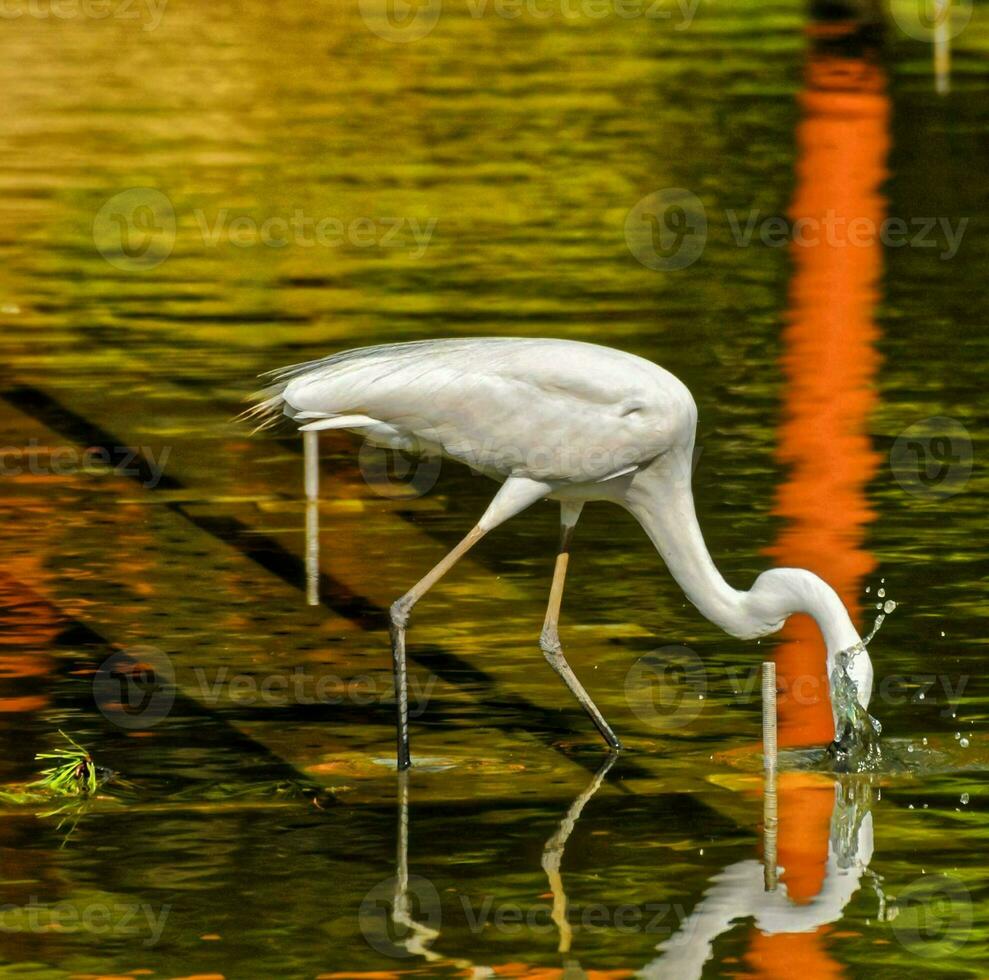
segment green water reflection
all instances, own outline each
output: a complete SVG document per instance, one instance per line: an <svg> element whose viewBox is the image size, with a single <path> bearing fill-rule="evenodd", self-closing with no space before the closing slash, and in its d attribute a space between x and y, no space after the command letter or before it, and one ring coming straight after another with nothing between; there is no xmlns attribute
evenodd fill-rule
<svg viewBox="0 0 989 980"><path fill-rule="evenodd" d="M989 15L980 3L946 50L899 0L888 13L851 15L785 3L656 7L667 16L500 14L491 6L451 2L419 40L381 38L371 4L170 3L136 16L4 16L0 137L0 346L3 356L0 710L4 784L28 781L61 727L132 784L65 814L9 806L1 816L0 961L5 976L610 976L982 976L986 974L985 633L984 398ZM609 767L596 735L543 662L537 643L556 539L556 512L538 506L489 539L418 610L411 635L414 771L401 783L393 767L393 710L384 611L483 511L493 485L447 466L428 496L384 496L381 470L366 480L349 436L323 438L321 606L306 607L300 444L283 433L253 439L231 420L260 371L348 346L401 339L476 334L555 335L616 345L662 363L692 387L700 410L696 496L708 544L729 581L747 585L770 562L804 564L833 580L865 632L885 598L898 603L870 648L877 672L876 714L899 762L885 775L838 783L806 762L829 726L816 634L800 621L763 646L733 642L690 609L635 524L608 507L587 508L575 545L562 626L567 655L629 750ZM778 664L785 766L776 789L778 836L767 842L759 757L758 661L771 654ZM681 218L655 215L627 242L626 220L639 201L671 187L689 191L703 210L707 235L687 265ZM791 244L796 222L821 230L833 213L893 232L882 239ZM137 707L94 695L94 679L115 650L113 682L138 691L151 670L168 682ZM767 848L780 865L776 890L765 892ZM116 447L143 447L143 467Z"/></svg>

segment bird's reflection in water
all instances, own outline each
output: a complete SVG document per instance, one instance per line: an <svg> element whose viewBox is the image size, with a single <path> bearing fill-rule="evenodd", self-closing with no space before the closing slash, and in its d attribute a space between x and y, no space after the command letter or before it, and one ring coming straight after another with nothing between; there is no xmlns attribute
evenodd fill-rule
<svg viewBox="0 0 989 980"><path fill-rule="evenodd" d="M409 771L399 770L398 775L398 811L395 890L391 905L391 919L396 935L405 937L394 941L409 954L433 963L443 963L467 971L468 976L474 978L492 977L496 974L492 967L478 965L469 960L445 956L432 947L440 937L439 930L413 917L410 897L408 855L409 825ZM576 798L543 848L542 866L547 876L553 898L551 917L559 932L558 951L569 955L572 942L572 929L567 914L568 902L561 875L561 865L566 845L586 805L598 791L618 757L618 753L610 753L584 790ZM578 963L568 960L564 965L564 978L579 978L585 976Z"/></svg>
<svg viewBox="0 0 989 980"><path fill-rule="evenodd" d="M409 771L399 769L398 774L398 811L395 886L390 915L395 937L394 944L411 957L420 957L430 963L453 967L463 971L465 975L476 980L494 976L494 971L489 966L479 966L466 959L447 956L432 948L441 935L439 929L415 918L413 912L408 859L409 825Z"/></svg>
<svg viewBox="0 0 989 980"><path fill-rule="evenodd" d="M817 778L797 773L780 775L780 794L795 802L795 797L832 792L832 804L829 837L823 879L815 894L801 900L799 894L791 895L785 867L776 869L774 829L767 820L764 863L751 858L730 865L713 877L709 888L675 934L656 947L661 955L641 970L639 976L649 978L674 977L678 980L701 976L705 965L713 956L715 940L737 927L739 923L750 919L763 936L813 932L840 919L849 901L862 885L863 875L876 882L877 878L867 870L873 854L872 785L868 776L845 777L828 787ZM766 798L776 794L772 784L766 786ZM883 915L882 892L876 887L880 902L879 917ZM767 783L777 777L767 774Z"/></svg>
<svg viewBox="0 0 989 980"><path fill-rule="evenodd" d="M873 853L873 777L866 775L844 776L834 781L820 774L770 772L764 786L764 861L753 857L728 866L713 877L701 899L671 937L656 947L659 954L636 974L645 978L674 977L679 979L702 976L705 964L713 957L716 940L749 921L763 937L813 933L839 920L852 897L868 878L878 897L877 919L884 919L884 898L876 875L868 870ZM416 897L415 877L411 888L408 858L409 826L409 773L398 772L398 807L396 869L390 916L396 944L409 955L439 966L454 967L473 978L494 977L496 968L446 954L435 948L441 938L438 914L432 925L414 916L412 899ZM557 951L563 955L563 978L580 978L586 975L573 954L573 930L568 917L568 902L561 869L566 846L586 806L602 786L618 755L610 755L562 818L554 833L544 844L541 863L552 893L551 917L558 934ZM806 854L781 847L783 867L777 867L775 801L779 794L779 830L785 833L787 819L801 820L816 812L827 835L827 854L811 894L806 887L810 870ZM804 828L817 838L815 826Z"/></svg>
<svg viewBox="0 0 989 980"><path fill-rule="evenodd" d="M429 947L440 936L439 931L415 919L412 914L412 905L409 893L408 845L409 833L409 790L408 771L400 770L398 774L398 816L396 856L395 892L391 912L392 921L396 928L396 935L405 937L397 941L410 955L423 957L428 961L436 961L444 958Z"/></svg>
<svg viewBox="0 0 989 980"><path fill-rule="evenodd" d="M585 789L575 800L561 821L557 830L546 842L543 849L542 866L547 876L553 898L551 917L559 932L558 952L565 954L570 954L573 935L567 912L568 904L561 873L561 865L565 847L587 802L595 795L618 757L618 753L611 753ZM568 962L566 976L580 976L579 965Z"/></svg>

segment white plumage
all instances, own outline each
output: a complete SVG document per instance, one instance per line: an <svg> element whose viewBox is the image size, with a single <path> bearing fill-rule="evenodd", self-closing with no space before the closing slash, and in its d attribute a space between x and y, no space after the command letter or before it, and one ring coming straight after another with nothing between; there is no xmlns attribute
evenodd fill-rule
<svg viewBox="0 0 989 980"><path fill-rule="evenodd" d="M350 428L390 448L442 454L501 481L512 475L567 485L600 482L636 468L669 449L675 438L691 438L696 412L690 392L670 372L634 355L586 343L549 339L482 338L459 340L435 340L358 349L278 371L256 414L268 425L282 413L303 424L302 429Z"/></svg>
<svg viewBox="0 0 989 980"><path fill-rule="evenodd" d="M503 483L490 506L460 544L390 609L399 719L399 766L409 765L405 668L405 631L411 608L481 536L543 497L561 501L561 542L541 642L542 650L613 748L621 745L565 661L558 635L558 621L571 537L585 501L609 500L627 509L641 523L690 601L709 619L736 637L753 638L776 631L791 613L806 612L815 618L826 641L829 679L837 668L848 672L863 707L868 706L872 683L872 664L840 599L827 583L803 569L770 569L748 591L732 589L719 573L705 545L694 510L691 477L697 410L689 390L671 373L640 357L599 345L558 339L474 338L392 344L351 350L272 372L273 382L245 415L265 428L285 415L310 434L326 429L348 429L384 446L454 459ZM307 450L310 475L315 473L315 459Z"/></svg>

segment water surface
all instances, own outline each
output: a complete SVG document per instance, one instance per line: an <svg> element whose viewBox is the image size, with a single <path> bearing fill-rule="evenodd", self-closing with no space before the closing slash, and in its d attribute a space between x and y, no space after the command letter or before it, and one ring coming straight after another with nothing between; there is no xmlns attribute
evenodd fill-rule
<svg viewBox="0 0 989 980"><path fill-rule="evenodd" d="M981 4L951 44L950 74L936 78L933 46L892 17L815 16L798 3L700 5L692 18L503 17L451 2L425 37L405 44L376 36L355 5L172 3L151 30L151 19L20 16L3 22L0 225L3 479L0 581L2 782L27 782L64 729L131 784L69 813L9 807L1 818L0 957L5 974L28 977L605 976L982 976L986 975L985 682L984 431L975 420L984 390L989 18ZM282 432L254 438L231 420L260 371L367 342L480 334L569 337L615 345L660 362L690 385L700 409L696 495L707 542L729 581L745 587L769 563L811 567L838 588L864 634L886 597L898 603L870 647L878 683L873 709L900 764L850 784L807 760L830 737L822 654L813 624L797 619L762 645L732 641L690 609L636 525L606 505L587 508L576 538L561 629L568 658L629 750L610 766L596 734L543 661L537 643L557 535L555 510L542 504L491 536L416 611L411 634L414 771L396 775L385 611L483 512L494 485L449 465L425 497L394 488L348 435L323 437L320 606L306 606L300 440ZM693 263L665 262L675 225L659 224L652 254L626 242L626 218L642 199L672 187L691 192L703 208L708 232ZM759 759L758 663L777 660L784 767L776 785L777 837L769 839ZM914 243L763 240L766 219L823 223L830 216L904 222ZM776 848L776 888L765 891L766 852Z"/></svg>

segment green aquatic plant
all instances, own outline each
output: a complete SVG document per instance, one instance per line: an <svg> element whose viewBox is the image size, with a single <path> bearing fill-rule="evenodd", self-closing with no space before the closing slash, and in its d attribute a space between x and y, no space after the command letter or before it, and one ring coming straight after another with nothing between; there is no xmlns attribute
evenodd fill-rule
<svg viewBox="0 0 989 980"><path fill-rule="evenodd" d="M60 730L59 734L70 744L67 748L61 748L35 755L37 760L58 760L57 764L43 771L40 779L33 784L59 796L89 796L95 793L99 784L98 772L90 752Z"/></svg>
<svg viewBox="0 0 989 980"><path fill-rule="evenodd" d="M109 777L109 771L102 769L96 765L89 751L63 732L59 732L69 745L46 752L38 753L35 757L37 761L52 760L55 764L42 771L38 779L28 783L12 786L0 791L0 800L21 805L48 802L54 799L87 799L95 795L98 789Z"/></svg>

